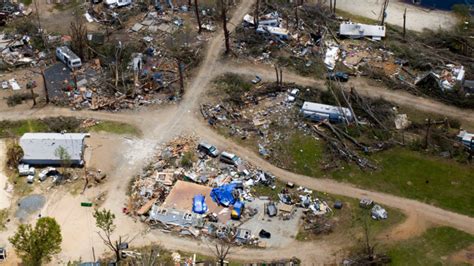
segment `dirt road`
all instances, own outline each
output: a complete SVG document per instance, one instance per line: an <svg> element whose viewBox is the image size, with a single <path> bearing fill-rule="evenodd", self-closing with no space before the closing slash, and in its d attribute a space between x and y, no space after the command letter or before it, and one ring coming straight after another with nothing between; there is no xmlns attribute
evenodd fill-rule
<svg viewBox="0 0 474 266"><path fill-rule="evenodd" d="M399 90L390 90L383 85L378 86L370 85L365 78L352 78L346 85L347 88L354 87L361 95L373 98L381 98L401 106L405 106L425 112L438 114L455 118L466 122L474 123L474 110L470 110L462 109L442 103L433 99L416 96L407 92ZM275 76L274 67L267 65L241 64L226 62L225 64L221 64L219 68L220 73L229 72L246 75L255 75L257 74L267 81L271 81L275 80ZM321 77L314 79L297 75L288 71L283 72L283 78L285 82L293 83L306 86L312 86L326 90L325 80Z"/></svg>
<svg viewBox="0 0 474 266"><path fill-rule="evenodd" d="M83 195L76 196L57 193L49 196L43 214L56 217L61 224L64 238L60 258L63 262L81 257L85 260L92 260L91 245L95 248L96 256L106 251L97 236L95 226L91 218L91 210L81 208L79 203L83 200L88 200L103 191L108 192L102 207L112 210L116 215L117 235L127 235L133 238L132 245L137 246L158 242L167 248L210 254L210 248L205 244L154 231L149 232L145 225L127 216L121 214L121 210L126 202L126 191L130 178L140 172L160 145L170 139L181 134L196 134L199 138L206 139L222 148L232 150L255 165L274 174L285 181L291 181L315 190L357 198L367 196L382 204L400 209L410 217L416 215L416 220L429 221L434 224L447 225L474 234L474 219L419 202L373 191L364 190L345 183L299 175L277 168L250 151L219 135L208 127L198 111L200 98L211 86L210 82L218 75L226 71L252 75L258 73L268 80L273 79L272 68L233 64L219 61L223 48L223 34L219 33L210 41L202 64L186 89L186 93L180 104L142 110L117 113L89 112L73 112L66 109L51 107L17 113L0 112L0 119L40 118L48 116L69 115L127 122L138 126L145 135L140 139L128 139L118 152L114 160L118 163L114 171L109 174L109 181L102 187L89 190ZM317 241L309 243L296 243L280 249L240 249L233 252L230 257L248 260L269 260L296 256L302 259L305 265L328 263L334 262L334 253L350 242L342 243ZM466 113L438 103L397 92L393 92L360 83L356 84L359 90L373 97L384 97L399 104L413 104L415 108L436 112L446 111L455 116L466 116ZM250 9L254 1L242 1L235 11L229 24L231 32L241 19ZM324 81L305 78L285 72L284 80L304 85L324 85ZM468 115L468 119L474 121L473 117ZM407 230L400 226L399 230Z"/></svg>
<svg viewBox="0 0 474 266"><path fill-rule="evenodd" d="M407 4L400 1L391 1L386 12L387 13L386 22L389 24L396 25L402 27L403 25L403 14L406 8L407 12L407 29L418 31L423 31L423 29L443 29L447 30L451 29L456 25L457 21L454 15L448 12L437 10L430 10ZM374 20L379 20L383 2L382 0L337 0L337 8L360 16L367 17Z"/></svg>

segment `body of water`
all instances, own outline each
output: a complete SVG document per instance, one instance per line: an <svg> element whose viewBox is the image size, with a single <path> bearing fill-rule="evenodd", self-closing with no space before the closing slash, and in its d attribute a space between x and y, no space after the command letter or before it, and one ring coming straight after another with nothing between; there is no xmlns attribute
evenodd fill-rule
<svg viewBox="0 0 474 266"><path fill-rule="evenodd" d="M463 4L472 5L474 4L474 0L421 0L421 6L423 6L429 8L433 8L447 10L451 10L451 7L456 4ZM406 1L412 3L414 2L411 0Z"/></svg>

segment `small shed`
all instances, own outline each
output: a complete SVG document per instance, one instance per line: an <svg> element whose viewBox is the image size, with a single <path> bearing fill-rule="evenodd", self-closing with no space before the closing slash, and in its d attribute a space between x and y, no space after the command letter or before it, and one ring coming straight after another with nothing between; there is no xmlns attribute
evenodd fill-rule
<svg viewBox="0 0 474 266"><path fill-rule="evenodd" d="M31 165L46 166L59 166L67 163L73 166L80 166L84 165L83 157L85 146L85 139L90 134L76 133L25 133L20 139L19 143L23 150L24 154L22 159L22 163Z"/></svg>

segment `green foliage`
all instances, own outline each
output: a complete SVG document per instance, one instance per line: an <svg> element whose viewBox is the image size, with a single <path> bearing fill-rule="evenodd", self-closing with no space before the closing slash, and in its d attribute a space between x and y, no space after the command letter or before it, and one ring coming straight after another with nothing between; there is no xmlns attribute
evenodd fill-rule
<svg viewBox="0 0 474 266"><path fill-rule="evenodd" d="M20 162L24 155L24 152L20 145L16 142L14 142L9 145L7 149L7 166L12 168L16 168Z"/></svg>
<svg viewBox="0 0 474 266"><path fill-rule="evenodd" d="M456 4L452 6L452 9L454 13L462 18L466 18L470 17L470 13L469 6L462 4Z"/></svg>
<svg viewBox="0 0 474 266"><path fill-rule="evenodd" d="M4 231L6 228L6 224L9 214L9 213L8 209L1 209L0 212L0 231Z"/></svg>
<svg viewBox="0 0 474 266"><path fill-rule="evenodd" d="M392 260L392 265L450 265L451 263L445 259L450 255L474 244L474 236L448 227L437 227L428 229L422 236L402 241L387 247L388 253Z"/></svg>
<svg viewBox="0 0 474 266"><path fill-rule="evenodd" d="M17 231L9 240L22 260L24 265L41 265L50 261L52 255L57 254L61 251L61 245L62 239L60 227L54 218L48 217L41 217L37 222L34 228L29 224L22 224L19 226Z"/></svg>
<svg viewBox="0 0 474 266"><path fill-rule="evenodd" d="M187 168L187 169L192 167L194 159L194 156L192 152L189 151L184 153L181 159L180 164L182 167Z"/></svg>
<svg viewBox="0 0 474 266"><path fill-rule="evenodd" d="M96 209L93 215L96 221L96 226L100 229L106 234L110 234L116 229L116 225L114 223L115 216L111 211L106 209L100 210Z"/></svg>
<svg viewBox="0 0 474 266"><path fill-rule="evenodd" d="M61 161L62 166L66 168L70 166L71 164L71 157L67 150L62 146L59 146L55 151L55 156L59 158Z"/></svg>

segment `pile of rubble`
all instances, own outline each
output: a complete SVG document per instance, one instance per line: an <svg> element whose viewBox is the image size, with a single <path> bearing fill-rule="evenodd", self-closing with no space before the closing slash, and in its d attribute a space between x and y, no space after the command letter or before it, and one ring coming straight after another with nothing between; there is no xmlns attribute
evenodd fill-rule
<svg viewBox="0 0 474 266"><path fill-rule="evenodd" d="M312 197L313 192L302 187L290 193L287 188L279 192L280 201L278 204L261 195L256 195L254 190L255 186L267 186L275 190L275 177L269 173L263 171L227 152L221 152L218 159L214 155L220 153L211 145L202 143L198 145L195 139L191 138L181 137L172 141L162 149L141 175L137 176L131 187L130 201L124 211L140 218L140 220L167 232L173 232L194 237L210 237L220 239L240 245L262 245L258 237L253 235L251 231L245 228L246 222L256 218L258 212L271 218L280 213L280 219L289 220L294 217L296 206L316 215L323 215L331 211L327 204L322 200ZM264 210L260 210L259 203L263 201L265 205Z"/></svg>

